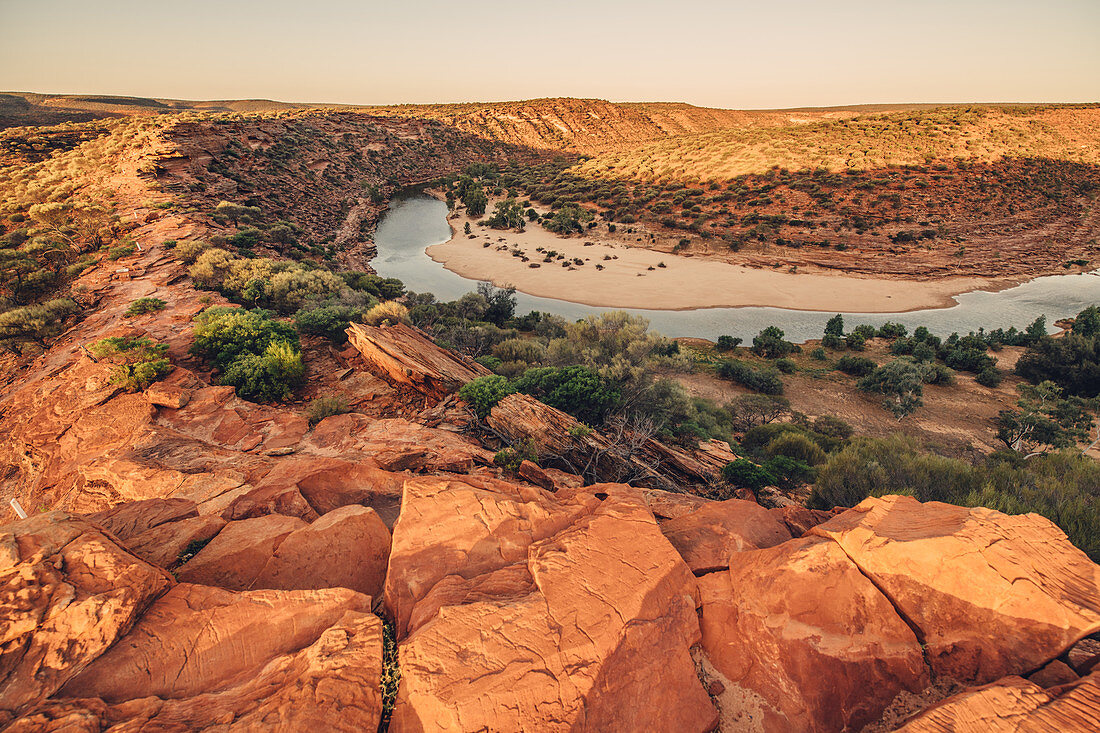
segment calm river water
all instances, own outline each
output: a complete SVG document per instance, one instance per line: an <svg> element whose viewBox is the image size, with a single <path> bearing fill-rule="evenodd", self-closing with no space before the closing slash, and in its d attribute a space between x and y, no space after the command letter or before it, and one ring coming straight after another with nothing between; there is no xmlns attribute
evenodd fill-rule
<svg viewBox="0 0 1100 733"><path fill-rule="evenodd" d="M911 329L923 325L942 337L954 331L964 334L979 327L992 328L1024 327L1043 314L1049 323L1074 315L1089 305L1100 302L1100 274L1087 273L1041 277L1016 287L995 293L978 291L956 295L957 306L901 313L844 313L846 330L863 323L877 326L887 321L901 322ZM377 227L375 238L378 254L373 264L381 276L400 278L410 291L434 293L439 300L453 300L476 288L477 282L452 273L426 255L425 248L448 240L451 236L446 204L424 194L394 200ZM764 327L777 324L792 341L820 338L830 313L763 307L713 308L686 311L622 309L648 318L653 328L669 336L715 339L724 333L748 341ZM575 319L610 309L517 293L517 314L537 310Z"/></svg>

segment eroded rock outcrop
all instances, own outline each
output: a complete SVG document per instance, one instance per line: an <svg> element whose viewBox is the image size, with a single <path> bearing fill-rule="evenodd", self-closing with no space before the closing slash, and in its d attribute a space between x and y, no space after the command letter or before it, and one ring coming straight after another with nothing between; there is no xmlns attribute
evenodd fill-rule
<svg viewBox="0 0 1100 733"><path fill-rule="evenodd" d="M725 722L745 729L796 733L855 730L876 719L900 691L918 692L929 682L918 640L889 602L833 542L819 538L799 538L771 548L741 552L729 569L700 577L703 647L723 690L718 700Z"/></svg>
<svg viewBox="0 0 1100 733"><path fill-rule="evenodd" d="M966 508L935 502L923 503L908 497L867 498L862 504L810 530L808 535L832 539L875 584L919 634L934 673L961 681L983 684L1008 675L1028 673L1058 655L1080 639L1100 629L1100 567L1069 542L1064 533L1046 519L1035 514L1005 515L985 508Z"/></svg>
<svg viewBox="0 0 1100 733"><path fill-rule="evenodd" d="M49 512L0 528L0 725L43 701L80 673L130 629L148 605L174 583L165 572L131 555L88 521L60 512Z"/></svg>
<svg viewBox="0 0 1100 733"><path fill-rule="evenodd" d="M601 499L583 490L553 494L517 486L416 479L409 481L395 535L385 599L397 619L402 679L392 730L709 730L717 716L696 676L688 648L698 640L693 577L659 530L641 495L621 493Z"/></svg>
<svg viewBox="0 0 1100 733"><path fill-rule="evenodd" d="M342 589L315 591L258 591L239 594L212 588L181 584L162 597L122 641L71 681L50 701L14 724L16 731L61 730L80 721L92 730L120 724L127 730L192 730L213 727L236 731L271 730L320 730L357 731L377 729L381 711L381 621L369 612L370 598Z"/></svg>
<svg viewBox="0 0 1100 733"><path fill-rule="evenodd" d="M418 330L402 323L394 325L371 326L364 324L352 324L347 330L350 343L357 349L370 370L396 387L412 390L434 401L439 401L473 379L491 374L488 369L466 357L439 347Z"/></svg>
<svg viewBox="0 0 1100 733"><path fill-rule="evenodd" d="M898 729L898 733L1053 733L1090 733L1097 730L1100 719L1100 674L1094 674L1075 683L1048 690L1018 677L1008 677L991 684L955 695L923 712Z"/></svg>

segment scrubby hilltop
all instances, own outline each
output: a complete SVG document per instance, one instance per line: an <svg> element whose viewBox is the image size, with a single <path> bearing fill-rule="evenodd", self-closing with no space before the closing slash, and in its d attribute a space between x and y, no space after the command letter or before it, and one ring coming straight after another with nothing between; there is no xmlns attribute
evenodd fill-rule
<svg viewBox="0 0 1100 733"><path fill-rule="evenodd" d="M847 446L852 430L841 421L791 415L787 452L765 461L783 485L749 487L737 479L763 467L734 454L729 438L735 416L768 434L783 403L747 399L737 413L690 397L664 374L685 366L680 346L622 314L572 324L539 314L516 314L508 292L487 288L446 304L369 271L371 225L393 190L414 182L473 188L506 167L541 166L554 156L543 149L484 137L431 120L336 111L286 110L242 115L170 114L104 119L4 132L0 427L0 500L16 500L30 516L0 525L0 725L11 731L117 730L600 730L737 731L949 730L970 720L1087 731L1100 704L1100 568L1048 519L891 495L867 498L854 507L807 509L802 460ZM748 369L753 385L774 393L779 372ZM941 461L924 472L947 477Z"/></svg>

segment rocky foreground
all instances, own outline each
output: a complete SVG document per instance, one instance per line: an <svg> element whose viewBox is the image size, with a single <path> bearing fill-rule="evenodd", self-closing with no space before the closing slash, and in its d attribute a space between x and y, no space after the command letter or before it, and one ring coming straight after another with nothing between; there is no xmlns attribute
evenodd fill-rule
<svg viewBox="0 0 1100 733"><path fill-rule="evenodd" d="M5 396L5 487L44 511L0 528L0 724L10 731L371 730L419 731L610 730L635 731L1094 731L1100 718L1100 643L1088 637L1100 631L1100 570L1048 520L893 497L870 499L848 511L814 512L795 506L764 508L751 497L716 502L676 490L726 460L713 445L689 455L655 442L643 449L653 462L625 467L598 433L572 430L568 416L518 395L503 399L486 421L501 436L532 439L558 457L599 454L585 475L631 473L635 483L589 483L566 471L525 463L514 476L493 466L491 453L467 430L469 415L452 394L478 367L433 345L412 329L355 327L339 373L358 410L310 426L303 416L246 402L182 366L143 394L123 394L105 382L105 368L77 350L55 350L44 380L29 380Z"/></svg>

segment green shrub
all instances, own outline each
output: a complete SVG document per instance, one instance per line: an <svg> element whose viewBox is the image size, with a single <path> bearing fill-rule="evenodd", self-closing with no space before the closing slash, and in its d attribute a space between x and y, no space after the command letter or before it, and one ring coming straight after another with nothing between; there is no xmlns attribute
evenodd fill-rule
<svg viewBox="0 0 1100 733"><path fill-rule="evenodd" d="M725 480L736 487L749 489L755 492L764 487L775 483L775 478L764 468L746 459L740 458L725 465L722 469L722 475Z"/></svg>
<svg viewBox="0 0 1100 733"><path fill-rule="evenodd" d="M908 357L902 357L877 368L868 375L859 380L857 386L860 390L882 394L886 397L883 404L885 408L891 411L899 420L912 413L922 405L923 384L928 373L927 365L918 364Z"/></svg>
<svg viewBox="0 0 1100 733"><path fill-rule="evenodd" d="M145 297L132 301L123 317L132 317L162 310L166 305L166 301L155 297Z"/></svg>
<svg viewBox="0 0 1100 733"><path fill-rule="evenodd" d="M494 406L507 395L516 391L504 376L496 375L490 375L477 378L464 385L459 391L459 397L473 410L477 417L483 419L488 416Z"/></svg>
<svg viewBox="0 0 1100 733"><path fill-rule="evenodd" d="M823 463L826 459L826 453L814 440L802 433L788 431L777 436L766 445L765 452L769 457L784 456L801 461L809 465L817 465Z"/></svg>
<svg viewBox="0 0 1100 733"><path fill-rule="evenodd" d="M525 439L499 451L494 457L494 463L504 469L513 473L517 471L524 460L538 464L537 452L532 441Z"/></svg>
<svg viewBox="0 0 1100 733"><path fill-rule="evenodd" d="M133 392L146 389L154 382L167 375L171 370L171 363L166 357L169 344L157 344L146 338L118 337L109 337L90 344L88 350L96 359L112 364L111 383L122 386L125 390Z"/></svg>
<svg viewBox="0 0 1100 733"><path fill-rule="evenodd" d="M733 337L728 335L722 335L718 337L716 345L717 350L722 351L731 351L742 343L742 339Z"/></svg>
<svg viewBox="0 0 1100 733"><path fill-rule="evenodd" d="M1003 382L1003 373L994 367L984 369L977 374L975 380L980 384L987 387L994 388L998 387Z"/></svg>
<svg viewBox="0 0 1100 733"><path fill-rule="evenodd" d="M581 366L564 367L545 367L529 369L513 382L514 390L530 395L542 402L569 414L582 422L590 424L601 424L610 411L618 407L621 397L620 392L605 381L594 370Z"/></svg>
<svg viewBox="0 0 1100 733"><path fill-rule="evenodd" d="M35 342L44 347L47 338L59 335L64 329L65 319L81 310L71 298L58 298L40 304L21 307L0 313L0 344L12 347L24 342Z"/></svg>
<svg viewBox="0 0 1100 733"><path fill-rule="evenodd" d="M867 357L851 356L844 356L837 361L835 368L851 376L862 377L867 375L874 371L877 366L876 362Z"/></svg>
<svg viewBox="0 0 1100 733"><path fill-rule="evenodd" d="M817 347L810 352L810 356L814 359L820 361L824 361L828 358L824 347Z"/></svg>
<svg viewBox="0 0 1100 733"><path fill-rule="evenodd" d="M347 336L345 332L351 322L360 320L363 314L361 309L348 306L325 306L317 308L300 310L295 316L295 326L299 333L324 337L336 344L342 344L347 342Z"/></svg>
<svg viewBox="0 0 1100 733"><path fill-rule="evenodd" d="M294 390L301 386L304 381L305 368L300 354L289 341L273 341L267 345L262 354L243 353L230 362L220 380L221 384L234 386L240 397L256 401L280 401L288 399Z"/></svg>
<svg viewBox="0 0 1100 733"><path fill-rule="evenodd" d="M765 394L778 395L783 393L783 384L777 369L769 369L755 370L745 362L734 360L728 360L719 364L718 371L719 376L736 382L748 388Z"/></svg>
<svg viewBox="0 0 1100 733"><path fill-rule="evenodd" d="M753 345L751 349L754 354L768 358L778 358L802 351L799 346L789 341L784 340L784 332L776 326L769 326L761 331L753 340Z"/></svg>
<svg viewBox="0 0 1100 733"><path fill-rule="evenodd" d="M792 374L797 370L797 366L793 360L786 358L781 358L775 361L775 366L782 374Z"/></svg>
<svg viewBox="0 0 1100 733"><path fill-rule="evenodd" d="M347 413L349 410L346 400L340 396L324 396L315 399L311 402L307 410L307 414L310 425L315 425L326 418L333 416Z"/></svg>
<svg viewBox="0 0 1100 733"><path fill-rule="evenodd" d="M877 331L875 335L879 338L890 339L897 339L905 337L907 333L907 329L903 324L891 322L886 322Z"/></svg>
<svg viewBox="0 0 1100 733"><path fill-rule="evenodd" d="M804 461L789 457L785 455L777 455L767 460L763 466L764 470L773 477L779 487L786 490L791 490L802 484L814 483L816 471Z"/></svg>
<svg viewBox="0 0 1100 733"><path fill-rule="evenodd" d="M210 360L219 368L224 368L243 354L261 355L271 343L287 342L295 352L298 348L298 335L294 328L288 324L273 319L270 311L258 309L250 310L226 307L211 307L194 317L193 345L190 352Z"/></svg>

